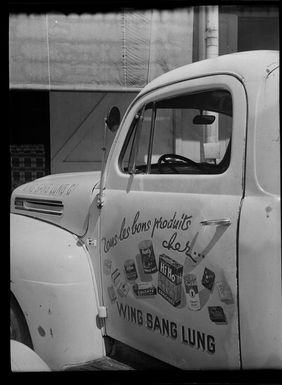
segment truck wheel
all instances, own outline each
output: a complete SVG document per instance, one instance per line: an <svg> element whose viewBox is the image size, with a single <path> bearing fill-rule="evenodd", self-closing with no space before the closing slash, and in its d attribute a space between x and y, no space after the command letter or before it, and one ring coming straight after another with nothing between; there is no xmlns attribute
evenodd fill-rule
<svg viewBox="0 0 282 385"><path fill-rule="evenodd" d="M19 306L16 301L13 297L11 297L10 302L10 339L12 339L20 342L26 345L32 349L33 349L32 341L30 335L26 321L24 316Z"/></svg>

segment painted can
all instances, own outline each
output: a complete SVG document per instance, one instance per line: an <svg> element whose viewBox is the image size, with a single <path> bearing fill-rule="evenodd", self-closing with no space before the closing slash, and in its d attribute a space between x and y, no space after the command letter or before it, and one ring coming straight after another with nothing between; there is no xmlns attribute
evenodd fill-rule
<svg viewBox="0 0 282 385"><path fill-rule="evenodd" d="M188 294L187 303L188 301L188 308L191 310L195 311L200 310L201 306L200 303L200 299L198 291L197 281L197 277L193 274L186 274L188 275L184 275L184 281L186 293Z"/></svg>
<svg viewBox="0 0 282 385"><path fill-rule="evenodd" d="M145 240L141 242L138 245L141 256L141 257L144 273L150 274L153 273L157 272L157 267L155 255L153 247L153 244L151 240Z"/></svg>
<svg viewBox="0 0 282 385"><path fill-rule="evenodd" d="M224 281L220 281L216 283L216 284L218 291L219 297L222 302L228 304L234 304L232 292L228 284Z"/></svg>
<svg viewBox="0 0 282 385"><path fill-rule="evenodd" d="M112 273L111 275L112 281L115 287L117 287L120 282L121 279L119 270L118 269L117 267Z"/></svg>
<svg viewBox="0 0 282 385"><path fill-rule="evenodd" d="M124 266L125 271L127 280L133 282L131 281L135 281L138 277L138 276L134 260L133 259L129 259L125 261Z"/></svg>
<svg viewBox="0 0 282 385"><path fill-rule="evenodd" d="M107 288L109 297L111 302L114 303L117 297L116 298L116 294L113 286L111 286Z"/></svg>

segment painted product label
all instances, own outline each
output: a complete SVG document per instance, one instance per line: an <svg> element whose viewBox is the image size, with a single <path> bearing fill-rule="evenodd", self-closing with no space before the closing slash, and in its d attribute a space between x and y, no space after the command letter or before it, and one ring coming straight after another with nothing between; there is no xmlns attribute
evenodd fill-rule
<svg viewBox="0 0 282 385"><path fill-rule="evenodd" d="M153 247L153 244L151 240L145 240L141 242L138 245L141 256L141 257L144 273L150 274L153 273L157 272L157 267L155 255Z"/></svg>
<svg viewBox="0 0 282 385"><path fill-rule="evenodd" d="M179 305L181 301L181 286L182 282L183 266L171 258L164 254L159 256L159 264L158 287L158 293L164 298L171 304L175 306Z"/></svg>
<svg viewBox="0 0 282 385"><path fill-rule="evenodd" d="M124 268L127 280L130 281L135 281L138 277L138 276L134 260L132 259L128 259L130 260L126 260L124 264Z"/></svg>
<svg viewBox="0 0 282 385"><path fill-rule="evenodd" d="M189 309L195 311L200 310L201 306L200 303L200 299L198 291L197 280L196 276L193 274L188 274L184 276L184 281L186 293L188 294L187 300Z"/></svg>

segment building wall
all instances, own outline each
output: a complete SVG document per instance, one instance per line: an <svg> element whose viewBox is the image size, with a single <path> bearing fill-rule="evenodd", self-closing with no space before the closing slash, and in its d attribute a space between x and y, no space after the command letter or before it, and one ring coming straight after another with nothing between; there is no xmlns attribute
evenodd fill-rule
<svg viewBox="0 0 282 385"><path fill-rule="evenodd" d="M279 10L277 6L243 6L219 6L219 55L242 51L268 49L269 50L279 50Z"/></svg>
<svg viewBox="0 0 282 385"><path fill-rule="evenodd" d="M101 149L104 144L104 119L107 115L111 107L115 106L119 107L122 117L130 103L137 94L136 92L114 92L50 91L50 126L51 148L51 173L100 170L101 166L102 153ZM106 145L108 151L115 136L110 130L106 129Z"/></svg>
<svg viewBox="0 0 282 385"><path fill-rule="evenodd" d="M38 97L38 91L32 90L19 92L26 95L32 93L34 97L11 98L11 122L13 134L11 138L11 145L43 145L45 152L45 173L56 173L74 171L98 170L101 166L101 148L103 144L104 126L104 118L111 106L116 105L120 108L122 116L131 101L137 93L136 88L134 92L54 91L42 91L47 95L48 105ZM278 6L238 5L223 5L218 7L219 17L219 55L242 51L258 49L279 49L279 27ZM187 13L187 8L181 11L188 14L184 17L189 25L188 31L193 30L193 41L188 41L186 53L193 62L203 59L201 50L205 41L205 31L201 24L200 11L201 7L193 7L193 12ZM40 117L34 124L34 117L38 115L33 111L45 109L50 119L46 118L46 114L40 113ZM114 136L109 130L107 136L107 147L109 148ZM160 31L155 31L154 45L159 42ZM31 176L25 173L22 167L20 183L24 183L26 175ZM19 91L11 91L11 95L15 95ZM152 54L149 62L154 62ZM38 174L32 173L32 178ZM168 35L173 43L172 36ZM17 151L13 146L13 152Z"/></svg>

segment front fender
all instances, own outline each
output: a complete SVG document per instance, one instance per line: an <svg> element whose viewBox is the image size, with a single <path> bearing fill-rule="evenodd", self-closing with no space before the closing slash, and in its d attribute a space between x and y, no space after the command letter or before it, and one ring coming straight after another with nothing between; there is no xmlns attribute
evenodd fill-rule
<svg viewBox="0 0 282 385"><path fill-rule="evenodd" d="M96 323L98 312L98 298L94 276L91 272L91 261L85 245L74 235L60 228L38 220L19 215L11 214L11 289L23 311L27 322L35 351L48 365L52 370L59 370L65 366L79 364L102 357L105 353L102 334Z"/></svg>

